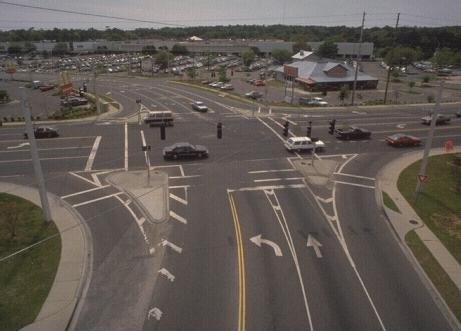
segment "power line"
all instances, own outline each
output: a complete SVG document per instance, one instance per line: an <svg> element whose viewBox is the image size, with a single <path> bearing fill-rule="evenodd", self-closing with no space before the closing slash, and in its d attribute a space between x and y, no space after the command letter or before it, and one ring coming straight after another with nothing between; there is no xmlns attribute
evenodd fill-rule
<svg viewBox="0 0 461 331"><path fill-rule="evenodd" d="M25 8L29 8L47 11L63 13L80 15L87 16L104 18L108 18L134 22L145 23L155 24L169 26L177 26L182 27L185 25L174 24L157 21L145 20L123 17L98 14L87 13L76 11L68 10L52 8L39 6L28 5L24 4L20 4L4 1L0 1L0 4L15 6Z"/></svg>

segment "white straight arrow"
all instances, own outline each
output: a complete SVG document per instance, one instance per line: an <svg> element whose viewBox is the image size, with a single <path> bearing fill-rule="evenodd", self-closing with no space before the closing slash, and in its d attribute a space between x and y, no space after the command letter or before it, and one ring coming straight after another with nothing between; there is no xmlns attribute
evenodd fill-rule
<svg viewBox="0 0 461 331"><path fill-rule="evenodd" d="M266 239L262 239L262 235L261 234L250 238L250 241L257 245L260 248L263 243L272 247L276 256L281 256L283 255L281 250L279 246L275 243L272 241Z"/></svg>
<svg viewBox="0 0 461 331"><path fill-rule="evenodd" d="M182 250L182 248L164 239L161 242L161 244L163 247L168 246L175 251L180 254L181 254Z"/></svg>
<svg viewBox="0 0 461 331"><path fill-rule="evenodd" d="M322 258L322 253L321 255L320 247L322 247L322 244L318 241L311 235L309 233L307 243L307 247L313 247L314 250L317 257L318 258Z"/></svg>
<svg viewBox="0 0 461 331"><path fill-rule="evenodd" d="M25 146L29 146L31 144L28 142L24 143L22 143L16 146L12 146L6 148L8 149L15 149L20 148Z"/></svg>

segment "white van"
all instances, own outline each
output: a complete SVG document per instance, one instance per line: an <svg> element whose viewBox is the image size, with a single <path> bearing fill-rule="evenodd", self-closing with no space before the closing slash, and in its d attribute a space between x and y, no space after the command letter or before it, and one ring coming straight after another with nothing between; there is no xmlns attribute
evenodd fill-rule
<svg viewBox="0 0 461 331"><path fill-rule="evenodd" d="M144 123L151 125L156 125L156 124L160 125L173 126L173 113L170 111L151 111L149 112L148 112L144 119Z"/></svg>
<svg viewBox="0 0 461 331"><path fill-rule="evenodd" d="M324 149L325 148L325 144L322 140L318 140L314 142L308 137L292 137L287 140L284 144L286 149L291 152L295 151L299 152L304 151L311 151L315 148L316 152Z"/></svg>

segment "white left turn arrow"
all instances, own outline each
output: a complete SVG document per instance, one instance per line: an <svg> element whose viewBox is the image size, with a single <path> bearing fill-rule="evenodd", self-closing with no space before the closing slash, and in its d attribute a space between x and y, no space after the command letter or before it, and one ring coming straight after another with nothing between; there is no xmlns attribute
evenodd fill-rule
<svg viewBox="0 0 461 331"><path fill-rule="evenodd" d="M314 250L317 257L318 258L322 258L322 253L321 255L320 247L322 247L322 244L318 241L311 235L309 233L307 243L307 247L313 247Z"/></svg>
<svg viewBox="0 0 461 331"><path fill-rule="evenodd" d="M250 238L250 241L257 245L260 248L263 243L272 247L276 256L281 256L283 255L281 250L279 246L275 243L272 241L266 239L262 239L262 235L261 234Z"/></svg>
<svg viewBox="0 0 461 331"><path fill-rule="evenodd" d="M16 146L12 146L6 148L8 149L15 149L20 148L25 146L29 146L31 144L28 142L24 143L22 143Z"/></svg>

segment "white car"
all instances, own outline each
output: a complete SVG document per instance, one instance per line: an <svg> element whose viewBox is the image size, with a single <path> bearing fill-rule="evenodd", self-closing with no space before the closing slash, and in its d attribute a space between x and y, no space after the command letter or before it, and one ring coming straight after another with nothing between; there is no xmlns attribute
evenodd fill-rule
<svg viewBox="0 0 461 331"><path fill-rule="evenodd" d="M298 151L296 152L308 151L312 151L315 147L315 151L317 151L324 150L325 146L324 142L320 140L312 141L312 139L308 137L291 137L284 144L286 149L291 152Z"/></svg>
<svg viewBox="0 0 461 331"><path fill-rule="evenodd" d="M198 101L191 103L192 109L193 109L200 112L206 112L208 111L208 107L202 102L201 101Z"/></svg>

